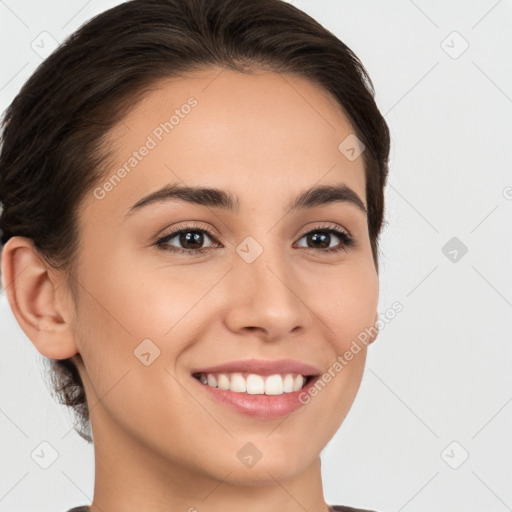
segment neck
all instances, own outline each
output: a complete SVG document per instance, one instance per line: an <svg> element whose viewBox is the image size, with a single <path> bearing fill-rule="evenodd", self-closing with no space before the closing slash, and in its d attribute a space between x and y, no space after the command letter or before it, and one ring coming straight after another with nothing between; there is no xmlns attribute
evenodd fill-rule
<svg viewBox="0 0 512 512"><path fill-rule="evenodd" d="M237 481L232 471L221 476L208 474L201 468L192 467L185 461L170 460L118 427L101 413L101 422L97 417L91 419L94 439L95 461L95 475L94 498L90 508L91 512L117 511L122 512L167 512L171 511L202 512L224 512L228 509L241 510L245 512L303 512L307 510L313 512L330 512L324 500L321 477L321 466L319 456L301 473L286 479L276 479L270 471L266 471L264 480L249 480ZM100 414L101 403L95 412Z"/></svg>

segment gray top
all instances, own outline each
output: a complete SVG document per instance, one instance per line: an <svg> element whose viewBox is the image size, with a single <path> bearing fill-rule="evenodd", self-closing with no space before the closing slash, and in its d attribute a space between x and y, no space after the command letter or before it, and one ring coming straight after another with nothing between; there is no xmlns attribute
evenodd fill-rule
<svg viewBox="0 0 512 512"><path fill-rule="evenodd" d="M366 509L362 509L339 505L331 505L329 509L333 512L376 512ZM90 512L89 506L78 506L67 511L69 512Z"/></svg>

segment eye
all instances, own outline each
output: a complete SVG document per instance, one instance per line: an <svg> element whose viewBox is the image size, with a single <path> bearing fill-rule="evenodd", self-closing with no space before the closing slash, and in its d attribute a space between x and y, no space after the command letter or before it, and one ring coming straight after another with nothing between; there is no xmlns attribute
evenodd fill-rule
<svg viewBox="0 0 512 512"><path fill-rule="evenodd" d="M306 246L306 249L310 250L319 251L325 253L335 253L341 250L345 250L345 251L354 246L354 240L346 231L328 226L323 226L314 229L304 234L301 239L306 238L307 242L313 244L313 247ZM334 238L338 238L341 242L334 246L330 246L333 240L333 234Z"/></svg>
<svg viewBox="0 0 512 512"><path fill-rule="evenodd" d="M193 225L190 225L175 229L158 240L155 245L163 250L169 251L174 253L195 256L204 254L209 250L216 247L222 247L213 234L207 229ZM335 253L342 250L346 251L355 245L355 241L346 231L328 226L320 226L305 233L299 240L306 239L306 244L311 244L312 246L299 245L307 250L322 253ZM338 238L339 242L333 246L330 244ZM204 244L209 240L214 242L205 247ZM174 245L179 243L181 247Z"/></svg>
<svg viewBox="0 0 512 512"><path fill-rule="evenodd" d="M180 254L195 255L202 254L212 247L220 245L218 243L212 244L206 247L202 247L207 239L216 240L210 231L193 225L189 225L172 231L158 240L155 244L162 249L165 250ZM181 247L175 247L175 243L181 244Z"/></svg>

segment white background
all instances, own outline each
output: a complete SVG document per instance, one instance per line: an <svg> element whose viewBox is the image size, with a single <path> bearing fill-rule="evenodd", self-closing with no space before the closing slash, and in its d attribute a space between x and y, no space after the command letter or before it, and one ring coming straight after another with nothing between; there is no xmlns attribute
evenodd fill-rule
<svg viewBox="0 0 512 512"><path fill-rule="evenodd" d="M376 88L376 99L391 128L392 140L390 175L386 195L386 226L381 241L380 310L384 311L398 300L404 309L383 329L377 341L370 347L366 370L357 400L339 431L322 454L322 468L327 502L372 508L380 512L445 511L504 512L512 507L512 198L512 2L508 0L453 1L293 0L293 4L306 11L353 49L368 70ZM72 417L53 400L43 378L41 357L17 325L3 292L0 296L0 512L62 511L92 501L94 478L93 448L72 431ZM0 111L4 110L42 59L33 48L45 36L48 49L51 36L59 42L92 16L120 2L110 1L30 1L4 0L0 2ZM32 459L30 453L45 440L60 453L56 462L44 471ZM453 236L467 247L467 253L452 262L441 250ZM449 466L459 465L467 451L468 457L456 470Z"/></svg>

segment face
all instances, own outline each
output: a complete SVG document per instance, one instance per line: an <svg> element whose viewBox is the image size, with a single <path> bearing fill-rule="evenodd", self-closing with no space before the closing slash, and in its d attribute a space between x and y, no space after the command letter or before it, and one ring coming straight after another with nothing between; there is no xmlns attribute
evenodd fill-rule
<svg viewBox="0 0 512 512"><path fill-rule="evenodd" d="M128 446L164 467L218 479L256 484L300 474L313 464L350 409L361 380L366 354L365 346L322 387L317 382L348 350L360 332L375 322L378 298L378 281L367 228L364 167L363 158L348 159L337 146L355 131L335 101L316 85L297 77L265 72L245 73L211 68L184 78L160 81L108 136L113 151L106 177L85 199L79 212L80 248L77 275L79 281L74 331L81 375L87 392L96 447L122 457ZM306 197L292 208L298 197L314 187L337 187L337 193ZM197 189L178 193L176 186ZM300 375L308 376L303 390ZM249 458L260 459L252 467ZM216 190L199 193L199 188Z"/></svg>

